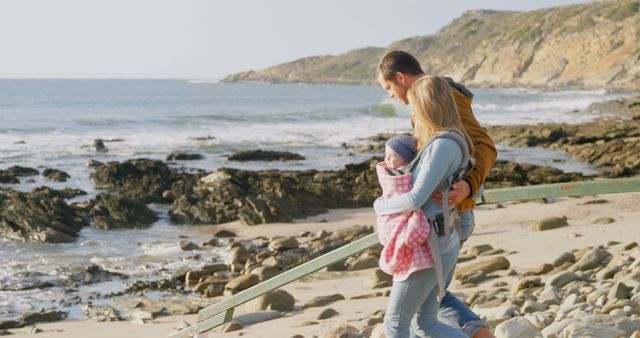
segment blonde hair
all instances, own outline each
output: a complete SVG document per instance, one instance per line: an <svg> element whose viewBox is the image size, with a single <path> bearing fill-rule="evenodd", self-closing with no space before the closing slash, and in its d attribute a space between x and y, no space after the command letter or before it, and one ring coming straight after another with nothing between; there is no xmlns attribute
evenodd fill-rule
<svg viewBox="0 0 640 338"><path fill-rule="evenodd" d="M444 78L435 76L425 75L416 80L409 89L407 95L415 120L413 132L418 141L418 149L422 149L438 132L454 130L462 134L465 139L471 154L474 154L474 144L464 128L451 91L452 89Z"/></svg>

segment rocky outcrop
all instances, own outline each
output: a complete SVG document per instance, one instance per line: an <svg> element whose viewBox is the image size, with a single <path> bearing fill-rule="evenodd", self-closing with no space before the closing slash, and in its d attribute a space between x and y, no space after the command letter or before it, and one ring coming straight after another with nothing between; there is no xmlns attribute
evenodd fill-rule
<svg viewBox="0 0 640 338"><path fill-rule="evenodd" d="M629 119L600 120L579 125L559 124L526 125L510 126L493 126L486 128L496 142L513 146L528 147L535 146L562 150L579 160L593 165L599 172L599 176L611 177L630 176L640 173L640 116Z"/></svg>
<svg viewBox="0 0 640 338"><path fill-rule="evenodd" d="M32 242L43 242L58 243L74 241L83 226L88 225L87 221L77 210L66 203L64 193L47 188L37 188L31 192L25 193L9 190L0 190L0 233L3 237Z"/></svg>
<svg viewBox="0 0 640 338"><path fill-rule="evenodd" d="M143 203L125 197L104 193L99 193L95 199L78 205L82 210L86 211L89 216L94 218L94 227L102 229L121 229L144 228L148 227L158 219L157 215Z"/></svg>
<svg viewBox="0 0 640 338"><path fill-rule="evenodd" d="M134 159L121 162L110 162L96 168L96 170L91 176L95 183L97 188L109 189L125 197L145 203L150 203L155 202L159 203L171 201L177 196L190 193L197 180L203 173L190 174L173 171L163 161L144 159Z"/></svg>
<svg viewBox="0 0 640 338"><path fill-rule="evenodd" d="M223 81L259 81L289 83L297 82L316 83L358 83L375 84L375 68L379 59L386 50L400 49L408 51L417 57L427 74L448 74L467 85L475 87L522 87L599 89L603 88L637 90L640 79L639 47L640 3L636 0L619 0L615 1L602 1L523 12L506 12L479 10L469 11L435 34L414 37L396 42L385 48L367 48L354 50L337 56L318 56L305 58L259 71L252 71L230 75Z"/></svg>
<svg viewBox="0 0 640 338"><path fill-rule="evenodd" d="M56 169L47 168L42 172L42 176L50 180L58 182L64 182L71 177L70 176L70 175L63 171Z"/></svg>
<svg viewBox="0 0 640 338"><path fill-rule="evenodd" d="M243 151L237 152L227 158L231 161L284 161L303 160L306 158L301 155L289 152L283 151L276 151L254 150L249 151Z"/></svg>
<svg viewBox="0 0 640 338"><path fill-rule="evenodd" d="M485 181L485 188L491 188L517 186L534 185L539 184L567 182L584 180L584 176L579 173L565 173L559 169L548 167L543 167L531 164L511 162L512 161L497 160L494 165Z"/></svg>
<svg viewBox="0 0 640 338"><path fill-rule="evenodd" d="M237 220L250 225L275 222L290 222L294 219L326 212L328 208L349 208L369 206L380 193L373 167L378 160L374 159L360 164L348 165L342 171L280 171L276 170L258 171L249 171L223 168L201 179L191 194L185 194L175 200L170 212L171 220L178 223L215 224Z"/></svg>

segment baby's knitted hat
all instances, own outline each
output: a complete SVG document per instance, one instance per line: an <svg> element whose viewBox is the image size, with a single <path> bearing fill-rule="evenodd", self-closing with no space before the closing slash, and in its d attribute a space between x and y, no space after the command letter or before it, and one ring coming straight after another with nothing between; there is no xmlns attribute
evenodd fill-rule
<svg viewBox="0 0 640 338"><path fill-rule="evenodd" d="M417 146L415 138L409 135L397 135L388 140L385 145L390 148L404 160L408 163L412 160L415 155L417 150Z"/></svg>

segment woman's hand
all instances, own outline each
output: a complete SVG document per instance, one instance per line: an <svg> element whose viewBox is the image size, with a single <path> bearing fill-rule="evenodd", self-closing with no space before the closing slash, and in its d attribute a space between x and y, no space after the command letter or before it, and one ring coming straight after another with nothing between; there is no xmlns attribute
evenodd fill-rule
<svg viewBox="0 0 640 338"><path fill-rule="evenodd" d="M470 192L470 188L469 184L464 179L453 184L451 189L448 194L448 203L450 207L456 205L469 196ZM432 194L433 199L437 203L442 207L442 199L443 195L441 191L437 191Z"/></svg>

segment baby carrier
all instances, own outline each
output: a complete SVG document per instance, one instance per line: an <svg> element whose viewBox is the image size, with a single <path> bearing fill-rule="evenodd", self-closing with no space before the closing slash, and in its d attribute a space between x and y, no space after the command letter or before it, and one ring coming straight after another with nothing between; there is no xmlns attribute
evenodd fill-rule
<svg viewBox="0 0 640 338"><path fill-rule="evenodd" d="M421 158L425 149L437 139L450 139L457 143L461 150L463 157L460 165L454 173L446 178L442 184L435 189L442 192L442 229L439 229L438 215L428 219L431 226L438 236L445 236L447 245L450 241L451 231L454 224L452 212L453 206L449 206L448 199L448 193L452 185L457 182L466 178L473 168L475 160L469 153L469 148L463 135L457 131L444 131L436 134L420 151L408 165L407 170L411 171ZM428 236L428 243L431 248L435 270L440 290L439 295L440 300L445 296L445 284L442 264L437 236ZM460 225L456 224L456 227Z"/></svg>

